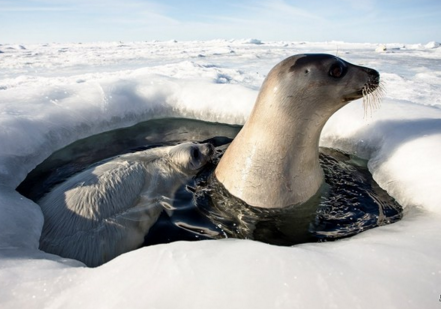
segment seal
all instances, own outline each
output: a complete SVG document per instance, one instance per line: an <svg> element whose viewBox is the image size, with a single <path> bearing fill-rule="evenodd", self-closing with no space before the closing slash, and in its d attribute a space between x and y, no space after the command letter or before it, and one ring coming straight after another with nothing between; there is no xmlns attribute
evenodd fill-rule
<svg viewBox="0 0 441 309"><path fill-rule="evenodd" d="M351 64L335 56L324 54L303 54L289 57L276 65L269 73L264 81L252 112L244 126L226 151L215 171L215 177L231 194L251 206L267 208L281 208L304 203L318 193L324 181L324 174L319 162L319 142L320 134L327 120L338 110L351 101L372 93L379 85L380 78L378 72L372 69Z"/></svg>
<svg viewBox="0 0 441 309"><path fill-rule="evenodd" d="M63 257L76 259L91 267L99 266L123 253L136 249L143 244L144 238L150 228L157 220L162 210L171 207L169 201L177 189L195 175L211 158L214 153L214 147L210 144L196 144L189 142L174 146L160 147L114 157L103 163L85 170L77 174L60 184L38 201L44 216L44 224L40 242L40 249Z"/></svg>

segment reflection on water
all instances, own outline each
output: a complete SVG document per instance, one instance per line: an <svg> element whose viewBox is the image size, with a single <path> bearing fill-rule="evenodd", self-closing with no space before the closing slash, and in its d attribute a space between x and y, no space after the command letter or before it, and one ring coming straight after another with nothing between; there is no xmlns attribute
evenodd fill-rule
<svg viewBox="0 0 441 309"><path fill-rule="evenodd" d="M361 160L331 149L321 148L320 162L325 174L325 182L320 191L307 202L301 205L295 205L282 209L263 209L250 206L230 194L216 179L213 172L215 168L216 162L211 166L206 167L205 171L197 179L198 183L195 196L197 206L216 226L220 227L225 236L230 237L252 239L278 245L291 245L306 242L332 240L354 235L371 228L395 222L402 218L402 207L383 190L376 183Z"/></svg>
<svg viewBox="0 0 441 309"><path fill-rule="evenodd" d="M231 196L215 178L213 172L219 159L232 139L239 131L241 127L181 119L164 119L148 121L131 127L108 132L80 140L56 152L34 169L17 189L22 194L36 201L55 185L82 170L116 155L163 145L172 145L187 141L205 142L209 141L217 148L217 157L200 172L197 177L179 189L173 197L173 209L164 211L145 239L145 245L149 245L180 240L216 239L229 237L253 239L279 245L291 245L304 242L328 240L351 236L367 229L397 221L402 217L402 208L374 182L363 161L331 149L321 149L320 161L325 173L326 182L319 193L306 203L300 206L296 205L283 209L264 209L252 207Z"/></svg>

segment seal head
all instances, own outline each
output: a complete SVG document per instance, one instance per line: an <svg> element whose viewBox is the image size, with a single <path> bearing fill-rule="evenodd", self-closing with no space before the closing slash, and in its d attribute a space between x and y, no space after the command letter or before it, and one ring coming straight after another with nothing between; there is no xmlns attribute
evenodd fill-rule
<svg viewBox="0 0 441 309"><path fill-rule="evenodd" d="M322 129L328 119L338 110L349 102L374 91L379 86L379 73L372 69L351 64L335 56L324 54L303 54L289 57L278 64L270 71L263 84L254 107L249 118L222 158L215 172L216 177L230 193L252 206L268 208L280 208L303 203L315 195L323 184L324 178L319 162L319 140Z"/></svg>

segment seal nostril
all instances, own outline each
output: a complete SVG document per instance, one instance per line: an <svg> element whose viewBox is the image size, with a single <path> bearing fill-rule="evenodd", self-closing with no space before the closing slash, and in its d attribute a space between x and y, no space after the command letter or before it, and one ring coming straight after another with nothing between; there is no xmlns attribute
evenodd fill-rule
<svg viewBox="0 0 441 309"><path fill-rule="evenodd" d="M207 148L207 154L208 156L212 156L214 154L215 148L211 143L208 143L206 144Z"/></svg>
<svg viewBox="0 0 441 309"><path fill-rule="evenodd" d="M369 69L368 74L370 75L369 80L370 84L377 85L380 83L380 75L377 70Z"/></svg>
<svg viewBox="0 0 441 309"><path fill-rule="evenodd" d="M369 79L374 82L375 81L379 82L380 80L380 76L379 72L373 69L362 67L360 68L369 75Z"/></svg>

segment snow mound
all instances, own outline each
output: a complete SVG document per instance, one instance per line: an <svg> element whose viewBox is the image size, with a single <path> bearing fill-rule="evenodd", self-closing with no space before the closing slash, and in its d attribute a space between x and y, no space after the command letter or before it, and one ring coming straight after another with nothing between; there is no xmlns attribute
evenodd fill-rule
<svg viewBox="0 0 441 309"><path fill-rule="evenodd" d="M430 49L432 49L440 47L441 44L440 43L435 41L432 41L428 43L425 46L425 48Z"/></svg>
<svg viewBox="0 0 441 309"><path fill-rule="evenodd" d="M376 47L375 51L378 52L383 52L387 51L387 49L386 45L378 45L380 46Z"/></svg>
<svg viewBox="0 0 441 309"><path fill-rule="evenodd" d="M244 44L248 44L261 45L263 44L261 40L257 39L253 39L249 38L251 39L247 39L243 41Z"/></svg>

